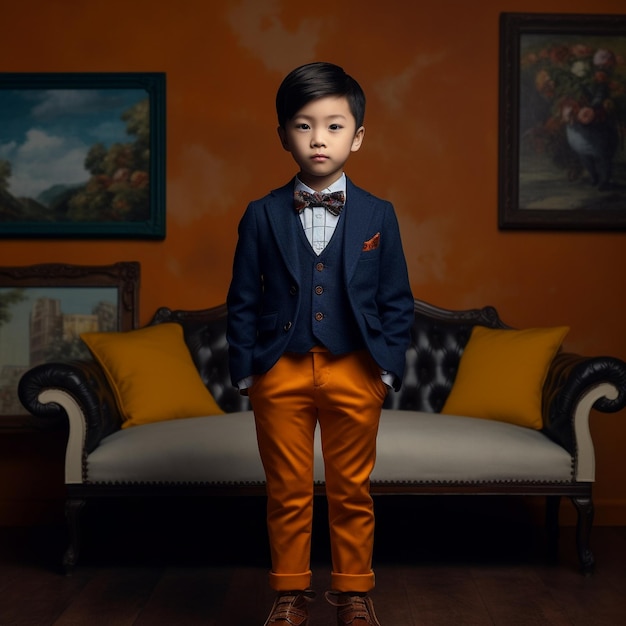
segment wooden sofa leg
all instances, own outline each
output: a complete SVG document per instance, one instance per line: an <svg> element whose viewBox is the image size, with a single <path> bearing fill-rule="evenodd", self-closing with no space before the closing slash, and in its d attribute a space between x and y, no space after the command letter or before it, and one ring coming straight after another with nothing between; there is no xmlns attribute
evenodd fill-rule
<svg viewBox="0 0 626 626"><path fill-rule="evenodd" d="M84 499L67 498L65 505L65 515L67 523L69 536L69 544L64 554L62 563L65 574L70 575L73 571L79 557L80 543L80 527L79 520L80 514L86 502Z"/></svg>
<svg viewBox="0 0 626 626"><path fill-rule="evenodd" d="M546 501L546 515L545 519L549 558L555 562L558 560L560 531L559 522L559 516L561 496L547 496Z"/></svg>
<svg viewBox="0 0 626 626"><path fill-rule="evenodd" d="M590 538L594 515L594 505L591 497L572 497L571 499L578 512L576 535L578 554L582 572L586 575L590 575L594 569L595 561L593 554L590 548Z"/></svg>

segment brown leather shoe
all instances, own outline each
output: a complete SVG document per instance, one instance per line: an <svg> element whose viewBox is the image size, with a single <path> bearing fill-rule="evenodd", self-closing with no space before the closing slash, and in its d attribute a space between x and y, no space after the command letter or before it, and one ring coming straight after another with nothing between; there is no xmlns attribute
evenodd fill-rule
<svg viewBox="0 0 626 626"><path fill-rule="evenodd" d="M326 592L326 598L329 603L337 607L337 626L381 626L375 614L372 599L366 594Z"/></svg>
<svg viewBox="0 0 626 626"><path fill-rule="evenodd" d="M314 599L315 595L313 591L307 590L305 591L288 591L278 593L269 616L264 626L308 626L309 622L308 603Z"/></svg>

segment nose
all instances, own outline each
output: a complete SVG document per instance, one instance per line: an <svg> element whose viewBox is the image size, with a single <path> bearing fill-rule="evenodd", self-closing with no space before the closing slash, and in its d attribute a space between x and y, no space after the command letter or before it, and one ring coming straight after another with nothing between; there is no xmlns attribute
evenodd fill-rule
<svg viewBox="0 0 626 626"><path fill-rule="evenodd" d="M318 130L313 133L311 137L311 143L312 147L316 147L317 148L326 146L322 132Z"/></svg>

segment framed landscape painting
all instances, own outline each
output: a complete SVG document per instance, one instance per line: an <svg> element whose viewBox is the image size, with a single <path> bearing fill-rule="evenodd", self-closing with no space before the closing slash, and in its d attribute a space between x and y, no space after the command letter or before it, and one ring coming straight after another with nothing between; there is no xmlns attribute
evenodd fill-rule
<svg viewBox="0 0 626 626"><path fill-rule="evenodd" d="M16 267L0 267L0 430L19 428L28 425L29 419L17 396L17 385L23 373L36 365L47 362L89 358L89 353L79 336L83 332L125 331L137 327L140 268L138 262L123 262L108 266L87 266L50 264Z"/></svg>
<svg viewBox="0 0 626 626"><path fill-rule="evenodd" d="M534 14L513 14L503 13L500 23L499 228L603 230L626 230L626 15Z"/></svg>
<svg viewBox="0 0 626 626"><path fill-rule="evenodd" d="M163 238L165 234L165 73L0 73L0 237L42 237Z"/></svg>

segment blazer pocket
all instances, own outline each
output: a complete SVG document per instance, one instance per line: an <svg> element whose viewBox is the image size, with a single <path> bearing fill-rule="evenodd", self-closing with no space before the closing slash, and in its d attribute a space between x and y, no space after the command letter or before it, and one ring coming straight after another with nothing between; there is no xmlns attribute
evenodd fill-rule
<svg viewBox="0 0 626 626"><path fill-rule="evenodd" d="M372 314L365 313L364 317L367 327L373 332L377 334L383 332L383 329L381 321L379 317Z"/></svg>
<svg viewBox="0 0 626 626"><path fill-rule="evenodd" d="M362 249L363 252L369 252L375 250L379 247L380 243L380 239L381 235L378 231L372 238L364 242Z"/></svg>
<svg viewBox="0 0 626 626"><path fill-rule="evenodd" d="M275 330L277 326L278 313L276 312L265 314L260 316L257 326L257 330L259 334L269 333Z"/></svg>

